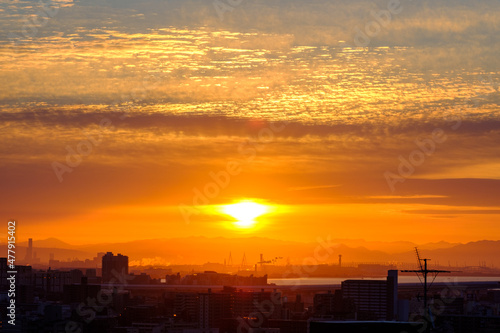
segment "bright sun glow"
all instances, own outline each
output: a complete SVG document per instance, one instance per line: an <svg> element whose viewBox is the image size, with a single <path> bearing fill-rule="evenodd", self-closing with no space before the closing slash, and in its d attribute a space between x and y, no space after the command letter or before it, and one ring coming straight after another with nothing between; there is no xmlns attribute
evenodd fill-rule
<svg viewBox="0 0 500 333"><path fill-rule="evenodd" d="M238 227L243 228L250 228L254 226L256 222L255 219L259 216L265 214L268 210L267 206L251 201L245 201L237 203L223 206L222 210L224 213L233 217L237 220L234 224Z"/></svg>

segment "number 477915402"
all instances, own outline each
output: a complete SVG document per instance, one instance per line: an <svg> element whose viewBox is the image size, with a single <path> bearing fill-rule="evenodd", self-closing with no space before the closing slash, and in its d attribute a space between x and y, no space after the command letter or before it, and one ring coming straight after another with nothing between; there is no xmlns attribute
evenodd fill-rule
<svg viewBox="0 0 500 333"><path fill-rule="evenodd" d="M9 221L8 224L8 233L11 237L8 237L8 260L9 268L13 269L15 268L14 263L15 265L15 237L16 225L16 221Z"/></svg>

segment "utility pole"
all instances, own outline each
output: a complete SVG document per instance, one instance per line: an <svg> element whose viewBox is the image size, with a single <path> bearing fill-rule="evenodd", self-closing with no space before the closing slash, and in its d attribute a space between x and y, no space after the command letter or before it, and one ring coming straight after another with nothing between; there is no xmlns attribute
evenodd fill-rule
<svg viewBox="0 0 500 333"><path fill-rule="evenodd" d="M420 258L419 252L417 247L415 247L415 251L420 269L414 270L401 270L401 272L413 272L417 274L417 277L420 273L423 277L424 281L423 285L424 289L424 316L430 321L429 317L428 302L428 278L427 278L429 273L434 273L434 280L439 273L451 273L451 271L441 270L432 270L428 269L428 261L432 259L424 258ZM425 326L427 327L426 332L430 332L430 326ZM424 263L422 266L422 262Z"/></svg>

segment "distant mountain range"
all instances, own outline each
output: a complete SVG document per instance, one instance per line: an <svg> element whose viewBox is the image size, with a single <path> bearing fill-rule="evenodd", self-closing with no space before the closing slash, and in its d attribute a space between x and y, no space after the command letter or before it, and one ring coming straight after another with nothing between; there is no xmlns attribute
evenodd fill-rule
<svg viewBox="0 0 500 333"><path fill-rule="evenodd" d="M306 243L278 240L263 237L231 238L186 237L182 238L140 240L128 242L84 245L72 245L55 238L33 241L34 251L43 262L47 262L51 253L57 260L92 259L99 252L110 252L128 255L132 264L201 264L209 262L230 263L240 265L245 254L247 264L252 265L260 260L260 254L263 254L264 260L273 260L278 264L300 264L306 258L322 263L337 263L341 253L343 263L354 262L374 263L393 262L416 263L414 248L416 244L409 242L374 242L362 240L344 239L323 240L323 246L318 243ZM418 245L421 256L432 259L432 264L440 264L446 266L476 266L483 265L500 267L500 241L484 240L465 244L442 242ZM22 260L26 254L27 242L19 242L17 246L18 260ZM1 244L0 248L2 253L6 253L6 244Z"/></svg>

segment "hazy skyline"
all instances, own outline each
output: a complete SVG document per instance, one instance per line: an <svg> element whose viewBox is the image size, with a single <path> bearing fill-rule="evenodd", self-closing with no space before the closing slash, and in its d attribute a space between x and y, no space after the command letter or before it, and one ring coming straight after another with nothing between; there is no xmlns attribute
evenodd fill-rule
<svg viewBox="0 0 500 333"><path fill-rule="evenodd" d="M230 6L224 1L53 1L44 7L37 1L0 1L0 55L1 153L2 216L19 220L18 239L57 237L71 244L83 244L194 236L221 237L261 237L300 242L314 242L319 235L376 241L463 242L499 238L500 156L499 62L500 3L492 0L468 1L245 1ZM234 224L234 218L224 213L224 206L246 200L266 207L252 223Z"/></svg>

